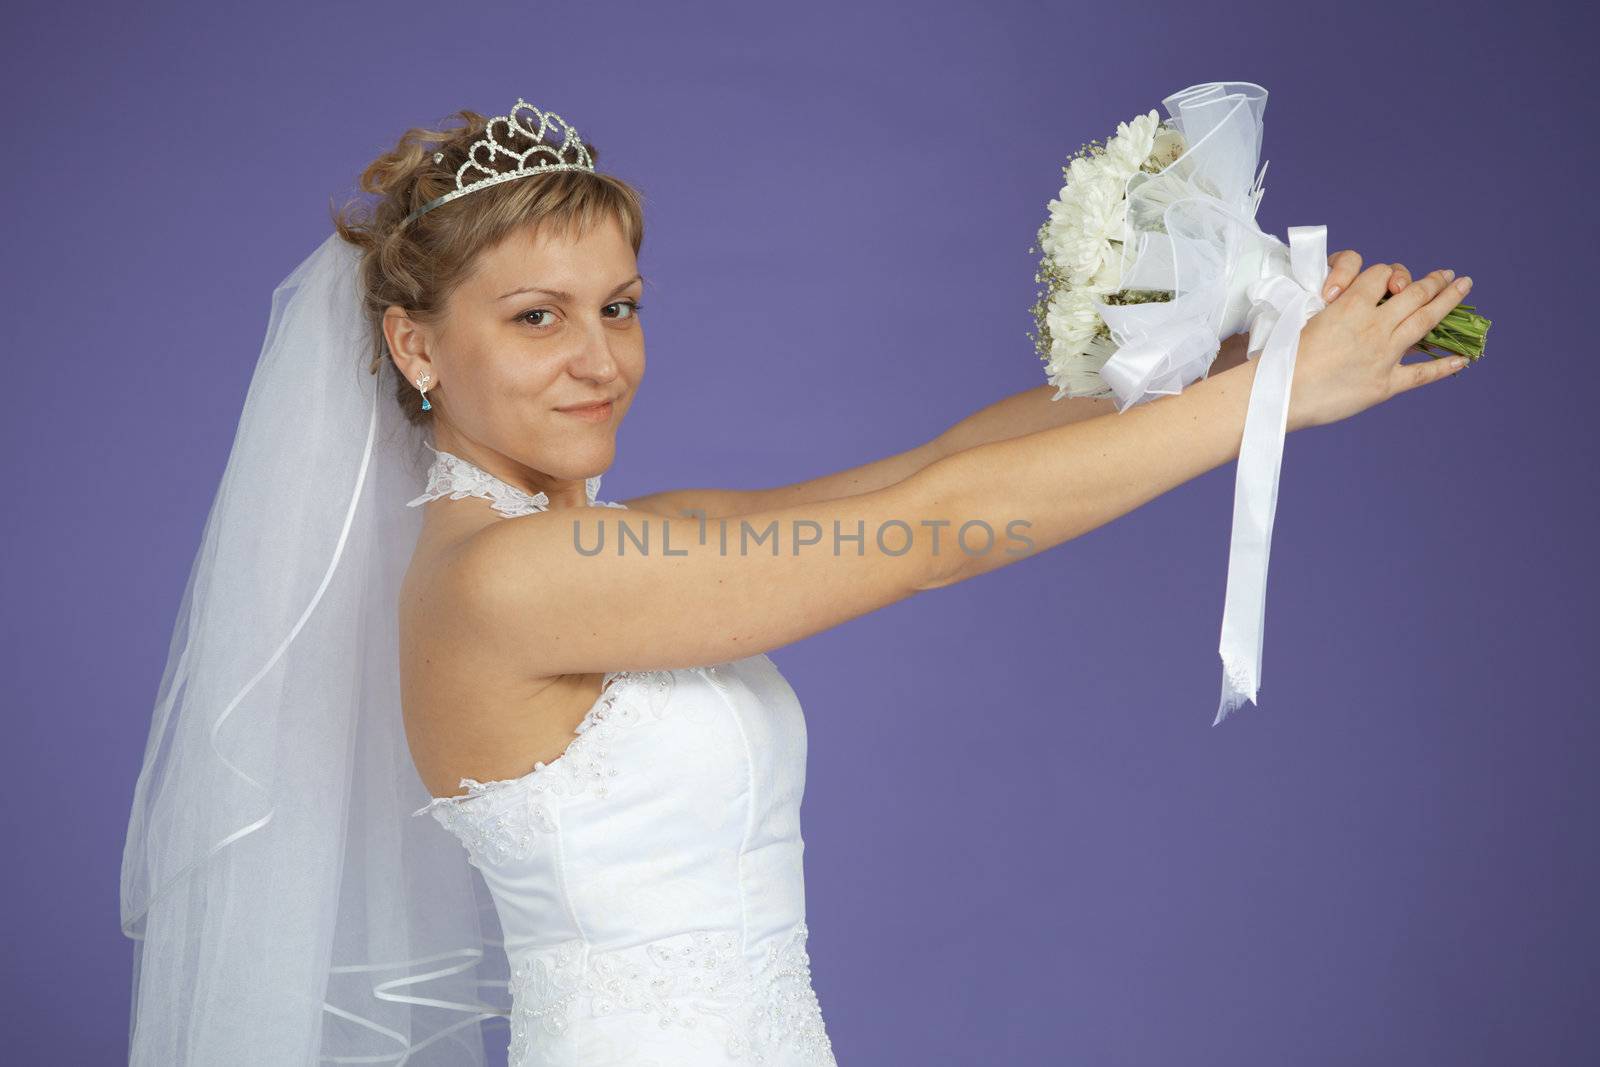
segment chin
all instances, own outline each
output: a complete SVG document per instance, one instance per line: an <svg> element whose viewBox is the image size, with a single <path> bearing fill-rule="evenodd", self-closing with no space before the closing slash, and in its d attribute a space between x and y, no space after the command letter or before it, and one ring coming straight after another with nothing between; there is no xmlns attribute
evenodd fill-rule
<svg viewBox="0 0 1600 1067"><path fill-rule="evenodd" d="M572 473L572 477L586 477L602 474L611 466L615 456L614 434L603 432L593 432L575 440L570 434L563 443L561 454L567 461L563 466Z"/></svg>

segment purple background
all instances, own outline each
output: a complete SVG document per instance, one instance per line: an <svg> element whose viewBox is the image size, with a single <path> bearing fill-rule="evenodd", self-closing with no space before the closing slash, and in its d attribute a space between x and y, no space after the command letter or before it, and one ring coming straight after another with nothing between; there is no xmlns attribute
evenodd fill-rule
<svg viewBox="0 0 1600 1067"><path fill-rule="evenodd" d="M0 73L7 102L5 288L5 746L7 1061L108 1064L125 1059L130 947L117 930L118 874L125 823L174 614L260 345L273 286L328 233L328 204L408 125L435 123L460 107L502 114L519 94L563 115L645 194L649 373L602 491L610 499L684 485L766 486L814 477L912 447L993 400L1043 381L1030 341L1034 238L1066 154L1179 88L1213 78L1267 86L1265 229L1326 222L1332 248L1475 276L1474 301L1496 320L1487 360L1465 374L1287 442L1272 559L1262 701L1213 730L1234 467L1231 463L1086 536L980 579L906 601L774 653L808 710L807 877L815 984L842 1064L1576 1064L1600 1057L1596 842L1593 409L1593 30L1551 4L1014 4L387 4L11 7Z"/></svg>

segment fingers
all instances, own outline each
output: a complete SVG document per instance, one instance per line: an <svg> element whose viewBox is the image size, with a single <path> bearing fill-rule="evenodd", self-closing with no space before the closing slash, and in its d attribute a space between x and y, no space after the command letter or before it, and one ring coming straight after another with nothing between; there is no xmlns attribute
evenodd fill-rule
<svg viewBox="0 0 1600 1067"><path fill-rule="evenodd" d="M1396 294L1409 285L1412 280L1410 273L1402 263L1391 264L1395 272L1389 280L1389 291Z"/></svg>
<svg viewBox="0 0 1600 1067"><path fill-rule="evenodd" d="M1361 256L1353 250L1345 250L1336 253L1329 257L1329 272L1323 286L1322 299L1326 302L1330 302L1337 297L1338 293L1346 289L1354 279L1361 268Z"/></svg>
<svg viewBox="0 0 1600 1067"><path fill-rule="evenodd" d="M1376 306L1388 291L1388 282L1393 273L1392 265L1384 263L1376 263L1359 272L1347 291L1361 303L1369 307ZM1406 290L1402 290L1402 295L1412 287L1408 286Z"/></svg>
<svg viewBox="0 0 1600 1067"><path fill-rule="evenodd" d="M1394 382L1393 393L1398 394L1437 381L1454 376L1465 366L1465 361L1460 357L1445 357L1420 361L1409 364L1397 364L1394 368Z"/></svg>
<svg viewBox="0 0 1600 1067"><path fill-rule="evenodd" d="M1380 314L1386 317L1391 329L1398 329L1400 323L1438 294L1448 283L1453 276L1453 272L1441 269L1434 271L1413 283L1400 292L1390 297L1380 308Z"/></svg>
<svg viewBox="0 0 1600 1067"><path fill-rule="evenodd" d="M1409 347L1422 338L1466 294L1452 283L1453 272L1441 269L1432 272L1389 299L1379 310L1379 315L1388 322L1395 338ZM1438 313L1438 317L1428 320L1429 311L1441 297L1449 301ZM1418 324L1426 322L1413 337L1408 331Z"/></svg>
<svg viewBox="0 0 1600 1067"><path fill-rule="evenodd" d="M1324 284L1322 297L1325 302L1330 302L1337 297L1338 293L1346 289L1361 269L1361 256L1352 250L1344 250L1329 257L1330 270ZM1411 273L1402 263L1389 264L1393 272L1387 281L1387 292L1397 294L1412 282Z"/></svg>

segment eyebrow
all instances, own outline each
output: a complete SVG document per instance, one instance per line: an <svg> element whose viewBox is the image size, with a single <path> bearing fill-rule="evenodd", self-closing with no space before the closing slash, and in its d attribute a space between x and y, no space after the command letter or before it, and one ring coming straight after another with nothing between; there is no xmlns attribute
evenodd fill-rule
<svg viewBox="0 0 1600 1067"><path fill-rule="evenodd" d="M515 289L501 295L497 300L503 300L512 296L528 293L542 293L562 300L571 301L575 298L570 293L563 291L530 286ZM637 274L619 284L609 293L608 297L616 295L634 283L644 281L642 274Z"/></svg>

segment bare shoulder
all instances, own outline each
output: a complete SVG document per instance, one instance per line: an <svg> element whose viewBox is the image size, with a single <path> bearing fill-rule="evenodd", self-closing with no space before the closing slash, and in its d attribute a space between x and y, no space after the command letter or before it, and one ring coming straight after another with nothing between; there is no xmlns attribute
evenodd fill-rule
<svg viewBox="0 0 1600 1067"><path fill-rule="evenodd" d="M896 539L882 536L886 527L905 528L928 515L928 488L912 478L881 489L836 499L803 502L727 518L604 507L573 507L511 518L479 532L460 548L450 592L462 635L512 654L531 652L546 674L675 668L722 661L773 650L934 586L945 569L931 535Z"/></svg>
<svg viewBox="0 0 1600 1067"><path fill-rule="evenodd" d="M537 512L492 521L420 561L427 574L417 576L418 595L431 603L430 611L447 618L456 640L483 650L492 650L501 661L517 661L529 678L543 678L536 666L538 649L525 647L525 637L508 625L514 618L536 610L547 615L561 610L562 600L537 596L539 590L556 586L583 562L593 563L596 553L584 554L593 525L609 526L604 536L615 537L614 520L637 525L666 518L654 509L587 507ZM413 559L412 570L418 570L419 560Z"/></svg>
<svg viewBox="0 0 1600 1067"><path fill-rule="evenodd" d="M474 551L481 551L482 530L456 539L422 538L403 582L398 608L402 709L405 729L414 764L430 795L458 795L464 776L483 781L522 777L538 762L551 762L564 752L584 714L598 696L602 674L541 674L537 649L518 649L494 632L485 632L480 596L472 586L482 569L462 564Z"/></svg>

